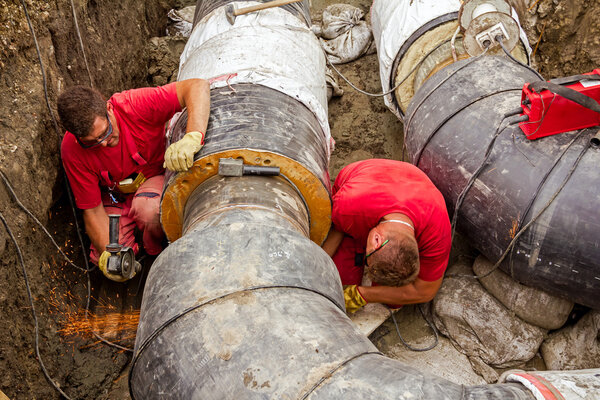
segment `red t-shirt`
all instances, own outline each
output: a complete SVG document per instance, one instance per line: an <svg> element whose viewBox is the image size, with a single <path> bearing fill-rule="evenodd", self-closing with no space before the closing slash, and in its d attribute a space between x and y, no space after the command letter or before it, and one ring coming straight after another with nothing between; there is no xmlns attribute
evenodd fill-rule
<svg viewBox="0 0 600 400"><path fill-rule="evenodd" d="M162 174L166 139L165 134L165 123L177 112L182 110L177 97L175 82L161 87L133 89L114 94L109 101L112 105L120 133L119 141L116 147L107 147L99 146L89 149L82 148L70 132L66 132L62 142L61 151L62 159L77 205L81 209L94 208L101 203L100 185L107 186L102 177L103 171L109 173L111 186L137 172L142 172L146 178ZM131 157L137 151L147 163L141 166Z"/></svg>
<svg viewBox="0 0 600 400"><path fill-rule="evenodd" d="M401 213L409 217L414 226L415 235L419 249L420 269L419 278L425 281L434 281L442 277L447 266L451 247L451 234L450 223L444 199L442 195L425 173L409 163L391 160L371 159L350 164L340 171L334 183L332 219L335 228L354 238L364 252L369 231L376 226L384 215L395 213Z"/></svg>

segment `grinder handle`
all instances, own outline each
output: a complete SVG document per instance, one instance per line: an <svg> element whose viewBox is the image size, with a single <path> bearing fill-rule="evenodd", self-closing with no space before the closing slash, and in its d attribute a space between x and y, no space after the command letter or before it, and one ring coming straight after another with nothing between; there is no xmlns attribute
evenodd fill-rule
<svg viewBox="0 0 600 400"><path fill-rule="evenodd" d="M303 0L275 0L257 5L250 6L234 10L233 15L237 16L269 8L276 7L301 1Z"/></svg>
<svg viewBox="0 0 600 400"><path fill-rule="evenodd" d="M119 229L120 215L116 214L109 214L109 243L106 247L106 250L113 254L119 252L122 246L119 243Z"/></svg>

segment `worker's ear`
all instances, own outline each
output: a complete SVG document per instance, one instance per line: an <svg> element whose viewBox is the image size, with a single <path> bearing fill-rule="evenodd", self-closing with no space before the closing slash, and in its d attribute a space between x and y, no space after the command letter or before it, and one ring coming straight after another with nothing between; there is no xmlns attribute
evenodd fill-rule
<svg viewBox="0 0 600 400"><path fill-rule="evenodd" d="M111 103L107 101L106 103L107 105L107 111L112 113L113 109L113 107L112 103Z"/></svg>

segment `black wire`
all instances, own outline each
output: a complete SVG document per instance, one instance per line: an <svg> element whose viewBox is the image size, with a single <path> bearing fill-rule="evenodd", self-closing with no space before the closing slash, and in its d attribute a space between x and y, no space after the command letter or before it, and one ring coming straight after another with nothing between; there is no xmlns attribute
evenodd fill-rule
<svg viewBox="0 0 600 400"><path fill-rule="evenodd" d="M365 351L367 352L360 353L350 357L330 370L323 374L321 378L299 399L302 400L306 400L314 391L322 383L326 380L330 379L333 374L338 370L349 363L360 357L367 355L382 355L382 353L378 351L377 352L371 351Z"/></svg>
<svg viewBox="0 0 600 400"><path fill-rule="evenodd" d="M70 264L74 267L85 272L87 276L88 293L86 301L86 321L88 320L90 299L91 299L91 281L88 273L96 267L94 266L90 268L87 256L86 251L78 221L72 194L69 185L68 179L63 169L63 174L66 190L69 197L69 202L73 212L77 231L78 238L80 243L86 268L82 268L74 264L62 251L50 234L40 222L27 209L18 199L11 187L10 190L15 200L24 211L38 223ZM46 104L57 134L60 139L61 132L50 105L46 76L38 41L24 0L21 0L21 2L35 46L42 75L44 92ZM133 350L111 342L103 338L92 329L90 329L95 337L107 345L126 351L133 351ZM8 187L11 186L1 170L0 172ZM79 40L85 55L81 38L78 31ZM75 11L73 6L73 16L76 19ZM77 31L79 28L76 20L75 20ZM91 81L91 75L88 68L88 73Z"/></svg>
<svg viewBox="0 0 600 400"><path fill-rule="evenodd" d="M50 376L43 362L39 349L39 326L34 303L22 253L14 235L2 213L0 211L0 218L13 243L15 246L26 285L27 293L34 321L35 335L35 350L37 359L44 375L48 381L54 388L58 392L67 399L72 399L63 391L59 387Z"/></svg>
<svg viewBox="0 0 600 400"><path fill-rule="evenodd" d="M104 338L93 329L90 323L90 330L92 333L98 340L107 345L121 350L129 352L133 352L133 349L114 343ZM88 317L90 313L89 309L91 296L91 280L89 274L87 274L87 298L86 303L85 316L86 322L89 321Z"/></svg>
<svg viewBox="0 0 600 400"><path fill-rule="evenodd" d="M451 274L445 275L448 277L464 277L477 279L481 279L487 277L498 268L512 249L520 237L545 211L552 203L565 186L571 177L582 158L590 147L590 143L588 140L583 149L579 155L560 186L554 193L545 205L541 209L527 224L520 228L499 259L489 271L481 275ZM575 140L579 138L584 131L582 129L576 136L556 159L551 169L559 162L565 153L575 141ZM533 199L537 198L541 185L539 185Z"/></svg>
<svg viewBox="0 0 600 400"><path fill-rule="evenodd" d="M378 93L370 93L365 91L358 88L349 81L334 65L329 59L325 51L325 57L327 62L343 80L347 83L354 89L360 93L370 96L375 97L382 97L392 93L396 90L403 84L405 80L409 78L416 69L435 51L445 44L451 41L447 40L440 43L423 56L423 57L394 87L386 92Z"/></svg>
<svg viewBox="0 0 600 400"><path fill-rule="evenodd" d="M558 164L558 162L564 155L574 143L578 136L575 136L557 158L550 167L547 172L543 176L527 206L522 216L518 226L522 226L524 221L535 201L538 195L549 176Z"/></svg>
<svg viewBox="0 0 600 400"><path fill-rule="evenodd" d="M388 307L388 309L392 318L398 336L400 340L404 345L406 347L410 350L416 352L423 352L431 350L436 347L439 342L439 335L437 329L434 324L427 319L420 303L417 306L423 318L426 322L433 332L435 337L434 343L424 348L417 348L407 343L404 339L401 334L393 311Z"/></svg>
<svg viewBox="0 0 600 400"><path fill-rule="evenodd" d="M446 77L439 82L434 88L430 90L428 94L414 107L413 111L405 125L407 127L411 125L412 120L416 114L418 109L422 106L427 99L440 87L447 81L457 73L465 68L477 60L485 55L487 51L487 47L484 52L477 56L469 59L462 65L458 68L452 72Z"/></svg>
<svg viewBox="0 0 600 400"><path fill-rule="evenodd" d="M48 94L46 76L42 61L41 55L38 43L33 26L31 22L27 8L24 0L20 0L28 23L28 25L33 38L42 74L44 91L45 98L46 104L49 110L54 125L57 132L60 132L58 125L51 108Z"/></svg>
<svg viewBox="0 0 600 400"><path fill-rule="evenodd" d="M0 176L2 179L11 196L18 206L32 219L36 222L36 223L50 239L54 245L69 264L73 267L83 272L87 273L92 270L88 268L83 268L77 265L67 256L56 242L53 237L39 220L24 206L15 193L9 181L4 172L0 169Z"/></svg>
<svg viewBox="0 0 600 400"><path fill-rule="evenodd" d="M508 119L504 116L498 125L497 129L488 145L484 154L484 158L478 167L472 175L466 185L458 196L454 209L453 217L451 223L452 230L451 233L451 242L453 242L457 223L458 215L461 206L467 193L470 189L485 167L486 167L497 137L511 124L509 123L502 127L503 123Z"/></svg>
<svg viewBox="0 0 600 400"><path fill-rule="evenodd" d="M530 66L521 62L512 56L508 50L506 48L503 43L502 39L497 37L496 39L499 44L506 55L514 62L526 68L530 71L534 73L540 80L544 81L545 79L541 74Z"/></svg>
<svg viewBox="0 0 600 400"><path fill-rule="evenodd" d="M425 149L441 128L451 119L457 114L465 109L478 102L498 94L501 94L512 91L517 91L521 92L523 88L519 87L520 88L509 88L496 91L491 93L487 93L476 98L461 106L453 112L448 114L431 132L424 142L421 148L417 154L415 154L415 160L414 165L418 166L422 155ZM509 113L504 115L505 118L515 114Z"/></svg>

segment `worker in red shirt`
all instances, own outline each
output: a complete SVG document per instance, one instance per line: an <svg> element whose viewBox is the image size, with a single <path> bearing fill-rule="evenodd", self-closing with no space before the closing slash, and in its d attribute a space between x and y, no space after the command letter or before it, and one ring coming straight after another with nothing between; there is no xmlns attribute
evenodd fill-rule
<svg viewBox="0 0 600 400"><path fill-rule="evenodd" d="M338 174L333 189L332 229L322 247L333 259L338 269L343 284L347 312L354 312L369 302L398 305L424 303L431 300L440 288L449 257L451 246L451 236L450 223L443 196L423 172L411 164L394 160L372 159L354 163L347 166ZM373 286L361 286L364 268L373 282Z"/></svg>
<svg viewBox="0 0 600 400"><path fill-rule="evenodd" d="M119 244L133 248L135 253L139 250L134 234L137 227L142 234L142 244L147 254L156 255L162 250L164 237L159 218L159 208L164 179L164 167L177 171L187 170L193 163L194 154L203 146L210 108L210 89L207 81L200 79L190 79L159 87L135 89L113 94L107 102L98 91L84 86L71 87L59 96L58 107L61 122L66 130L61 147L62 161L78 208L82 209L85 228L92 243L90 257L108 278L118 281L125 280L121 276L109 273L106 268L110 253L105 250L109 241L109 214L120 214ZM165 123L186 106L188 111L187 132L183 138L169 147L166 152Z"/></svg>

